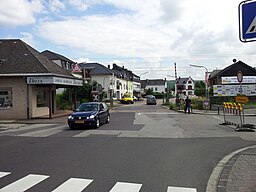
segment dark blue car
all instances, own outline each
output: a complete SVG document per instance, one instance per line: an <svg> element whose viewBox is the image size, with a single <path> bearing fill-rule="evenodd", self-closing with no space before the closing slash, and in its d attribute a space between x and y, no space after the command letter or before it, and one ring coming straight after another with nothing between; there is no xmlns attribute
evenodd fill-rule
<svg viewBox="0 0 256 192"><path fill-rule="evenodd" d="M108 123L109 123L110 119L109 109L108 109L107 105L103 102L90 102L86 103L82 103L68 118L68 124L71 130L79 127L91 126L97 128L101 125L99 124Z"/></svg>

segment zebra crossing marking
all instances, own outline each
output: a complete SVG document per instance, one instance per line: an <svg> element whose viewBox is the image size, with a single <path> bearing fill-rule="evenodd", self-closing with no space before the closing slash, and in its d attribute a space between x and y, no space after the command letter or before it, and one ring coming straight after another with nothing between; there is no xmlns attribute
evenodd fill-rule
<svg viewBox="0 0 256 192"><path fill-rule="evenodd" d="M198 191L194 188L190 188L176 187L168 187L167 192L196 192Z"/></svg>
<svg viewBox="0 0 256 192"><path fill-rule="evenodd" d="M48 128L41 130L37 130L26 133L20 134L16 136L19 136L35 137L46 137L56 134L60 132L62 132L64 127L68 127L65 125L60 125L62 126L58 126L53 128L50 128L46 129Z"/></svg>
<svg viewBox="0 0 256 192"><path fill-rule="evenodd" d="M50 177L51 176L34 174L30 174L12 183L0 189L0 192L23 192L31 188L41 182ZM92 179L74 178L70 178L63 183L52 191L53 192L80 192L82 191L91 184L94 180ZM139 192L143 184L135 183L121 182L117 182L112 188L109 192ZM176 187L168 186L167 191L168 192L197 192L196 188L192 188ZM0 172L0 178L1 178L10 174L12 173L10 172Z"/></svg>
<svg viewBox="0 0 256 192"><path fill-rule="evenodd" d="M110 191L111 192L138 192L142 186L142 184L129 183L121 182L117 182L114 186Z"/></svg>
<svg viewBox="0 0 256 192"><path fill-rule="evenodd" d="M79 192L86 188L93 180L89 179L73 178L71 178L69 179L57 188L51 192Z"/></svg>
<svg viewBox="0 0 256 192"><path fill-rule="evenodd" d="M10 174L10 172L0 172L0 178L1 178Z"/></svg>
<svg viewBox="0 0 256 192"><path fill-rule="evenodd" d="M55 124L9 124L11 125L7 124L3 126L8 128L8 129L4 131L0 132L3 133L11 133L16 132L29 130L33 129L40 128L48 126L51 126Z"/></svg>
<svg viewBox="0 0 256 192"><path fill-rule="evenodd" d="M35 185L41 182L49 177L49 176L42 175L30 174L12 183L1 189L0 190L2 192L9 192L13 191L18 192L23 192Z"/></svg>

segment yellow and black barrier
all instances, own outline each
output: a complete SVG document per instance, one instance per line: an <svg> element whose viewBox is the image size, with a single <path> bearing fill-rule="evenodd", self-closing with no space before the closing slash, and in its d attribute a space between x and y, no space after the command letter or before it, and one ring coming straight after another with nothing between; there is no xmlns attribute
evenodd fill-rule
<svg viewBox="0 0 256 192"><path fill-rule="evenodd" d="M238 130L242 129L244 124L245 124L244 119L244 115L243 104L239 103L225 102L223 104L223 108L224 124L228 125L232 125L236 126L236 130Z"/></svg>

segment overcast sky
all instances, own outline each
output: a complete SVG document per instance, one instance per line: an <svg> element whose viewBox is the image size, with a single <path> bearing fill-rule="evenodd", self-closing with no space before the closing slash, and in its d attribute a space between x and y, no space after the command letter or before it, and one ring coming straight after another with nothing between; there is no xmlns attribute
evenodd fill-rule
<svg viewBox="0 0 256 192"><path fill-rule="evenodd" d="M132 71L143 79L164 78L173 79L174 73L174 63L177 63L177 73L181 78L190 76L195 80L204 78L205 69L201 68L190 67L189 64L203 65L210 71L223 68L233 63L233 59L241 60L251 66L256 68L256 43L243 43L239 41L238 6L241 0L143 0L18 0L0 0L0 38L20 38L39 51L49 50L63 55L74 61L98 62L105 65L116 63Z"/></svg>

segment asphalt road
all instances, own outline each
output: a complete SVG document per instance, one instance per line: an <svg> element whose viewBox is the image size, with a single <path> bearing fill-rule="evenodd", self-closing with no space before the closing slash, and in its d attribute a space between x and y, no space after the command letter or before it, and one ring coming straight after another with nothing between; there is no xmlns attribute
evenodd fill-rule
<svg viewBox="0 0 256 192"><path fill-rule="evenodd" d="M111 112L111 122L102 126L96 130L91 129L69 130L65 122L67 117L58 119L57 123L46 121L41 124L29 124L5 125L0 132L0 191L12 191L18 185L19 189L27 187L27 191L45 192L52 191L58 187L58 191L69 191L76 192L75 187L79 186L77 191L92 192L122 192L126 190L132 192L138 191L143 192L167 192L172 192L171 187L183 187L182 192L186 192L193 189L199 192L204 192L213 169L223 157L232 152L243 147L255 144L256 136L253 132L247 133L235 132L232 127L219 126L222 116L180 114L164 109L160 105L154 106L147 106L142 101L133 105L124 105ZM72 187L64 190L59 187L68 180L67 185ZM20 178L22 183L17 183Z"/></svg>

